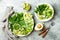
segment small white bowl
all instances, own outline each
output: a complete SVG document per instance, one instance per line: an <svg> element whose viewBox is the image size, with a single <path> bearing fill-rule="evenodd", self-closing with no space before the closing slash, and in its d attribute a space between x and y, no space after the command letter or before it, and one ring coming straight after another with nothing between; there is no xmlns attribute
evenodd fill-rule
<svg viewBox="0 0 60 40"><path fill-rule="evenodd" d="M40 21L44 21L42 22L48 21L52 19L54 15L54 10L52 6L50 4L46 3L41 3L37 5L38 7L38 5L47 4L49 7L50 5L50 9L51 8L53 12L52 11L52 16L50 18L41 20L38 18L36 12L35 14L36 18Z"/></svg>

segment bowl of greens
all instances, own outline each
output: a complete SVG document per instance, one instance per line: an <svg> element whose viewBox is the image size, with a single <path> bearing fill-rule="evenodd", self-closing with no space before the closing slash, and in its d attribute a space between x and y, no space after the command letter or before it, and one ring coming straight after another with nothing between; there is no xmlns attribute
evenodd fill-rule
<svg viewBox="0 0 60 40"><path fill-rule="evenodd" d="M54 15L54 11L52 6L50 4L46 3L41 3L35 8L34 13L35 11L35 16L36 16L38 20L43 21L50 21L48 20L52 19L53 15Z"/></svg>
<svg viewBox="0 0 60 40"><path fill-rule="evenodd" d="M23 12L17 13L19 12L14 12L14 14L8 17L9 30L16 36L26 36L32 32L34 25L34 21L32 16L31 13L27 12Z"/></svg>

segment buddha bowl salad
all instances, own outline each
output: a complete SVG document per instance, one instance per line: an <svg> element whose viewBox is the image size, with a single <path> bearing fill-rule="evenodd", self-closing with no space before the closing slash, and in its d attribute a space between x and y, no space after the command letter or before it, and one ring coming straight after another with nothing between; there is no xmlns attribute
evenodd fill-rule
<svg viewBox="0 0 60 40"><path fill-rule="evenodd" d="M35 13L38 19L41 20L45 20L51 18L52 18L52 17L54 13L52 6L48 4L41 4L37 6L35 10Z"/></svg>
<svg viewBox="0 0 60 40"><path fill-rule="evenodd" d="M27 35L33 30L34 22L31 14L27 12L25 13L26 12L17 13L19 12L14 12L14 14L13 15L8 17L9 28L12 33L17 36L26 36Z"/></svg>

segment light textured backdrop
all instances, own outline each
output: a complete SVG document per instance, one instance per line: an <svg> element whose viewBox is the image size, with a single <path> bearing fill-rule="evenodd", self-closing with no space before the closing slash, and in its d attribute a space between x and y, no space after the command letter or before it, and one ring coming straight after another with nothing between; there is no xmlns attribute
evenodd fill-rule
<svg viewBox="0 0 60 40"><path fill-rule="evenodd" d="M55 13L54 18L50 21L44 23L46 27L47 26L48 26L50 22L54 21L52 22L54 22L54 27L53 25L49 32L45 38L43 38L40 36L38 36L39 31L33 31L29 36L25 37L21 37L16 40L60 40L60 0L0 0L0 21L3 20L4 14L5 16L5 11L7 6L13 6L15 11L22 12L20 11L24 11L23 10L21 6L23 2L24 3L25 2L30 4L32 8L29 12L31 12L34 16L34 8L38 5L36 4L43 3L48 3L52 5L54 9ZM6 35L2 30L3 24L4 23L0 22L0 40L8 40ZM35 18L35 22L38 23L40 21L36 21L38 20L34 17ZM7 15L7 14L6 13L6 15Z"/></svg>

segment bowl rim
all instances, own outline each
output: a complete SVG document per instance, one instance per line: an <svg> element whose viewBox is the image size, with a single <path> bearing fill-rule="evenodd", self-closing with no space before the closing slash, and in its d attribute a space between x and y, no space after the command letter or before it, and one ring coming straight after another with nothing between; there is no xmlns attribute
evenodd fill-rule
<svg viewBox="0 0 60 40"><path fill-rule="evenodd" d="M54 15L54 10L51 4L47 3L41 3L37 5L38 8L38 5L46 4L51 8L53 12L52 11L52 16L47 19L40 20L37 16L36 12L35 14L36 18L40 21L44 21L42 22L48 21L52 19Z"/></svg>
<svg viewBox="0 0 60 40"><path fill-rule="evenodd" d="M33 19L33 16L32 16L32 20L33 20L33 26L32 26L32 30L25 35L20 35L20 34L19 35L14 35L13 32L10 31L10 29L8 29L9 31L15 36L20 36L23 37L29 35L33 31L33 28L34 28L34 19ZM26 15L28 13L30 14L30 12L25 12ZM8 25L10 24L7 21ZM23 12L24 13L24 12ZM32 15L32 14L31 15ZM7 18L8 19L8 18Z"/></svg>

